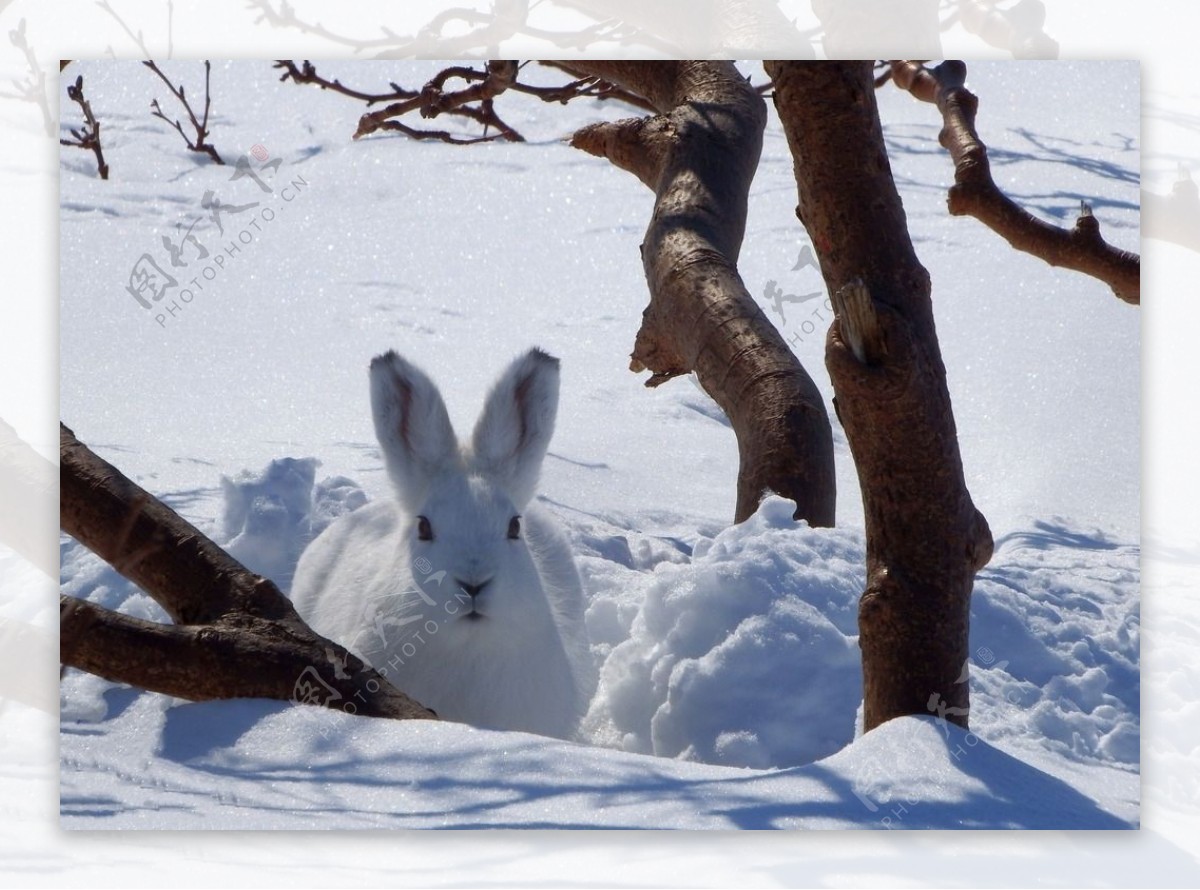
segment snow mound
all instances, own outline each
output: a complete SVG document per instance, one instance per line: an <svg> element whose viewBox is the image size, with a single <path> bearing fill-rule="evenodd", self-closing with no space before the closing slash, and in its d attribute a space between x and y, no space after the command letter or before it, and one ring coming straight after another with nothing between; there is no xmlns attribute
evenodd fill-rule
<svg viewBox="0 0 1200 890"><path fill-rule="evenodd" d="M244 469L234 478L222 476L224 548L250 570L274 580L284 591L289 588L300 556L306 546L335 519L367 503L366 495L356 483L342 476L330 477L315 485L315 471L320 462L314 458L283 457L271 461L259 474Z"/></svg>
<svg viewBox="0 0 1200 890"><path fill-rule="evenodd" d="M859 655L854 631L856 602L863 585L863 553L860 533L810 528L793 520L794 502L773 496L764 500L754 517L698 544L690 564L661 563L656 566L628 639L613 648L603 665L598 692L584 723L584 733L595 741L629 751L726 765L762 768L806 764L836 751L851 742L861 690Z"/></svg>

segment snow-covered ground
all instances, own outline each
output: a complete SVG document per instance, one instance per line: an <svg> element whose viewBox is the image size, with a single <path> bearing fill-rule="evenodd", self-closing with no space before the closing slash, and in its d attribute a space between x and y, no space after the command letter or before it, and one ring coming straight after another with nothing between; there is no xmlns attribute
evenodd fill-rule
<svg viewBox="0 0 1200 890"><path fill-rule="evenodd" d="M977 580L972 610L971 735L929 718L907 718L855 740L861 689L854 613L864 571L861 505L845 437L836 430L840 528L816 531L791 521L788 502L773 497L744 525L729 528L737 457L732 433L709 398L687 378L650 391L625 366L646 298L638 251L653 196L631 176L569 148L562 139L583 124L631 112L585 101L564 108L515 97L498 105L530 143L456 146L391 137L349 141L361 107L343 97L281 82L265 61L214 64L212 141L231 162L245 155L243 176L187 152L176 134L145 111L153 96L170 109L165 89L137 63L77 63L103 131L112 180L98 181L90 153L63 148L61 198L61 417L87 444L242 558L286 584L299 547L334 511L389 494L367 404L366 363L393 347L437 378L460 434L473 422L487 385L511 357L536 343L562 359L562 408L541 483L541 501L568 530L584 576L598 689L574 743L447 724L389 724L271 702L182 703L69 672L62 682L61 823L70 828L514 826L731 827L1136 827L1139 817L1139 315L1095 282L1015 253L977 223L944 213L951 164L937 144L935 110L889 88L878 93L893 163L918 251L929 271L969 486L997 539L996 555ZM972 63L969 74L999 183L1037 214L1066 225L1086 198L1115 244L1138 249L1138 66L1118 63ZM818 273L798 262L804 246L786 142L772 117L752 197L741 274L829 397L821 340L830 317L822 297L772 307L770 291L802 296L820 289ZM140 617L162 617L158 607L72 540L62 541L63 590ZM436 64L322 63L321 72L361 86L422 82ZM148 256L177 284L145 309L134 295ZM255 497L260 511L286 511L267 547L254 535ZM163 65L194 96L203 88L200 63Z"/></svg>

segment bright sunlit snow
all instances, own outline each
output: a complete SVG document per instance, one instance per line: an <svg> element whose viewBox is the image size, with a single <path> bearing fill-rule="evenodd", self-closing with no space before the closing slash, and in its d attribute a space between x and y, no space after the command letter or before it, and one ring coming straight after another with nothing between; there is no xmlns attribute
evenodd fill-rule
<svg viewBox="0 0 1200 890"><path fill-rule="evenodd" d="M61 150L61 417L79 439L285 590L302 547L337 516L390 494L370 416L367 363L392 347L436 378L460 437L469 432L490 383L512 358L536 344L562 360L561 406L538 497L569 534L583 578L597 689L574 742L435 723L390 723L271 701L184 703L69 671L62 681L62 824L69 828L645 827L1128 828L1139 823L1139 316L1098 282L1017 253L977 222L945 213L952 163L937 143L937 111L888 86L878 93L891 159L918 254L928 269L968 484L996 539L995 557L978 575L971 611L971 734L928 716L901 719L855 739L862 690L855 615L864 575L862 516L853 462L836 420L840 528L815 530L792 521L790 502L769 497L749 521L731 528L738 448L720 409L689 378L649 390L627 364L647 296L638 249L654 196L631 175L568 147L563 138L585 123L635 114L626 107L580 100L564 107L508 95L496 107L530 141L462 146L385 136L350 141L363 106L342 96L281 82L268 61L214 64L212 142L231 164L216 167L147 110L152 98L179 115L162 84L136 62L76 62L103 133L111 181L99 181L90 152ZM1067 227L1087 200L1110 242L1138 249L1138 82L1134 63L970 64L968 69L997 183L1036 215ZM791 156L772 112L738 268L829 400L822 341L831 317L796 214ZM160 607L70 538L62 540L63 591L139 617L164 620ZM438 64L322 63L321 73L367 89L420 85ZM163 63L194 99L204 90L200 62ZM146 278L175 285L156 303Z"/></svg>

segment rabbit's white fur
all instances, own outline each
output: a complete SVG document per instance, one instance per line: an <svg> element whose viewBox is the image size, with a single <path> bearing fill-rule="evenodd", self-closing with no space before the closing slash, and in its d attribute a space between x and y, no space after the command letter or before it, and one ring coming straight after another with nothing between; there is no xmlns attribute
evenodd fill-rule
<svg viewBox="0 0 1200 890"><path fill-rule="evenodd" d="M515 360L499 378L488 397L468 448L460 448L438 388L424 373L392 351L373 359L370 370L371 396L376 432L398 498L368 504L335 522L310 545L299 561L291 594L298 611L320 633L346 646L388 677L398 687L445 718L490 728L520 730L560 737L571 736L583 712L590 679L581 581L567 539L549 516L531 503L554 425L559 389L558 360L536 349ZM510 523L519 516L519 535L513 539ZM426 524L433 540L421 540L421 526Z"/></svg>

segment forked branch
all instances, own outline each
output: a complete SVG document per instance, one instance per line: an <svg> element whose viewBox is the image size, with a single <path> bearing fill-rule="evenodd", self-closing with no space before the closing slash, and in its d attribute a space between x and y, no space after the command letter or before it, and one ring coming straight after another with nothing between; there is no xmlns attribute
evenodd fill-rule
<svg viewBox="0 0 1200 890"><path fill-rule="evenodd" d="M396 128L385 126L389 121L416 110L422 118L431 119L446 113L463 110L475 104L485 126L485 136L471 141L484 141L490 137L486 137L486 127L493 126L509 141L525 141L522 136L502 121L495 112L492 100L507 90L516 80L518 69L516 61L488 61L483 72L459 66L444 70L426 84L417 95L363 116L353 137L357 139L381 129L401 129L411 134L412 128ZM444 88L447 80L459 77L470 84L462 89L448 92Z"/></svg>
<svg viewBox="0 0 1200 890"><path fill-rule="evenodd" d="M312 632L272 581L250 572L181 517L80 443L69 428L60 425L60 526L156 600L175 622L169 625L136 619L70 596L60 596L60 655L62 663L115 681L193 700L259 697L321 705L358 714L396 718L431 718L435 715L396 689L380 674L339 645Z"/></svg>
<svg viewBox="0 0 1200 890"><path fill-rule="evenodd" d="M312 85L364 102L370 107L387 101L387 106L363 115L354 134L355 139L380 131L402 132L416 139L434 139L457 144L469 144L502 138L518 143L525 138L498 114L495 100L504 93L523 93L545 102L563 104L578 98L619 101L644 110L654 110L650 103L633 92L594 76L578 77L560 85L537 85L521 82L520 73L529 63L491 61L481 68L462 65L448 66L416 91L391 81L387 92L362 90L321 75L311 61L276 60L273 67L282 70L281 81ZM421 128L398 119L414 113L425 119L447 116L468 118L482 126L482 135L471 136ZM459 79L467 85L458 90L447 90L447 83ZM568 70L561 62L541 62L544 67Z"/></svg>
<svg viewBox="0 0 1200 890"><path fill-rule="evenodd" d="M177 88L153 61L142 62L160 78L183 107L195 132L195 138L189 138L179 120L170 118L164 113L156 98L151 102L152 114L173 126L184 140L188 148L192 151L209 155L216 164L225 165L224 161L212 144L208 142L209 135L208 124L211 106L210 84L211 62L205 59L205 96L202 117L198 117L185 95L185 90L182 82Z"/></svg>
<svg viewBox="0 0 1200 890"><path fill-rule="evenodd" d="M944 119L938 142L949 151L955 167L955 183L948 193L948 208L952 215L971 215L1005 238L1015 248L1040 258L1051 265L1080 271L1109 285L1117 297L1130 304L1140 304L1140 256L1108 244L1099 233L1099 224L1085 203L1073 229L1065 229L1038 219L1005 195L993 180L985 146L975 127L978 98L965 87L966 65L960 61L948 60L932 68L915 61L892 61L892 80L920 100L936 104Z"/></svg>

